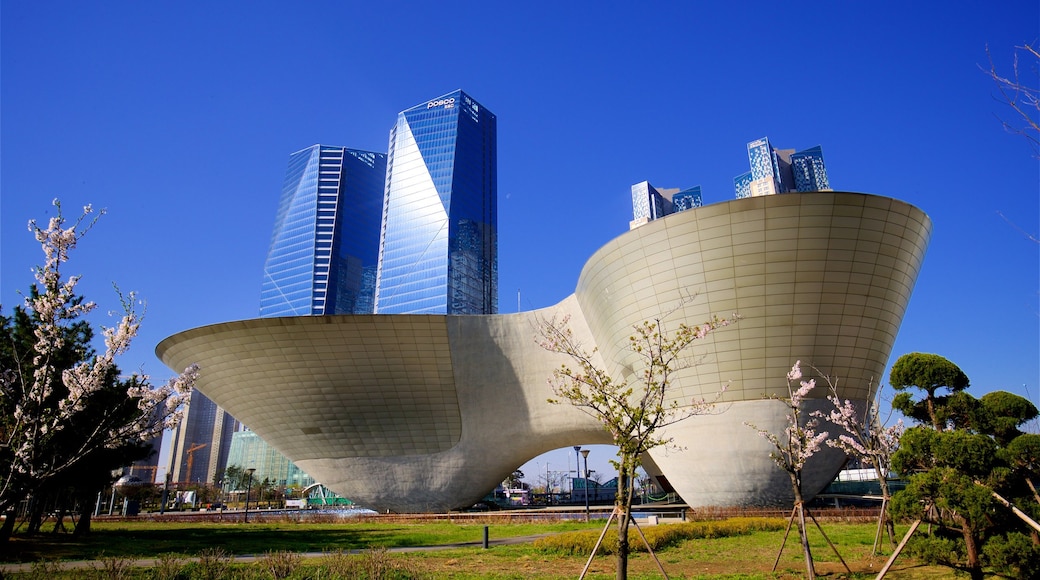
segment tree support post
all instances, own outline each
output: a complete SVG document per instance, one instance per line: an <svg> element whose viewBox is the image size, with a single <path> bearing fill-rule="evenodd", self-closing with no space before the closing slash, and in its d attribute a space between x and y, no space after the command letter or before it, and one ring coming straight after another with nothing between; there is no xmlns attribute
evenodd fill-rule
<svg viewBox="0 0 1040 580"><path fill-rule="evenodd" d="M919 519L915 520L884 566L879 572L875 579L876 580L882 580L887 573L906 544L922 522L923 521Z"/></svg>
<svg viewBox="0 0 1040 580"><path fill-rule="evenodd" d="M619 508L615 506L606 523L578 580L583 580L589 569L615 516L622 517L618 514ZM635 519L629 514L630 521L635 527L639 535L662 575L667 580L669 578L662 565Z"/></svg>

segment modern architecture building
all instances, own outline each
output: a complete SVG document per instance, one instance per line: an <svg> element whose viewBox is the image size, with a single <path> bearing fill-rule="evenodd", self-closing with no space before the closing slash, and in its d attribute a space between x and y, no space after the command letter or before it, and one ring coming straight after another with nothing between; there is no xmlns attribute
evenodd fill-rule
<svg viewBox="0 0 1040 580"><path fill-rule="evenodd" d="M589 258L579 276L574 294L551 307L508 315L349 315L260 318L203 326L168 337L156 347L158 357L173 370L197 362L205 371L196 386L332 490L370 509L406 512L443 510L473 505L527 460L556 448L612 442L600 423L574 406L549 404L546 380L567 358L538 347L534 330L545 320L567 320L576 340L595 353L595 363L620 381L638 363L627 347L632 325L669 313L667 325L698 325L716 315L740 314L743 319L696 342L691 353L698 362L673 374L667 404L720 397L715 413L693 417L668 427L660 434L677 446L652 450L642 459L646 471L692 506L774 505L792 501L789 477L770 460L771 445L746 424L780 434L786 427L787 406L774 396L787 394L786 375L796 360L839 378L838 395L862 408L874 398L921 267L932 225L921 209L888 197L844 192L811 192L733 200L667 215L609 241ZM832 480L847 459L842 452L826 446L803 470L803 493L810 499ZM826 390L816 389L805 402L807 411L827 409Z"/></svg>
<svg viewBox="0 0 1040 580"><path fill-rule="evenodd" d="M772 147L767 137L750 142L747 147L751 170L734 178L735 191L737 199L791 192L829 191L830 187L823 159L822 148L818 146L798 152L792 149L778 150Z"/></svg>
<svg viewBox="0 0 1040 580"><path fill-rule="evenodd" d="M346 314L369 314L373 313L386 161L386 154L317 144L290 154L263 275L260 303L260 317ZM309 484L314 481L251 430L243 429L232 436L227 464L256 469L258 478L266 478L284 485Z"/></svg>
<svg viewBox="0 0 1040 580"><path fill-rule="evenodd" d="M401 112L390 134L376 286L375 311L381 314L492 314L497 312L497 116L459 89Z"/></svg>
<svg viewBox="0 0 1040 580"><path fill-rule="evenodd" d="M318 144L290 155L261 285L260 313L261 317L344 313L371 313L373 309L380 220L386 155ZM220 478L227 466L234 443L233 436L241 426L233 417L199 392L194 391L185 417L174 436L170 470L173 482L212 483Z"/></svg>
<svg viewBox="0 0 1040 580"><path fill-rule="evenodd" d="M169 471L170 481L174 483L212 483L218 479L226 466L232 435L238 427L238 421L199 390L194 390L191 395L190 403L182 420L173 432Z"/></svg>
<svg viewBox="0 0 1040 580"><path fill-rule="evenodd" d="M316 482L272 446L268 444L254 432L248 429L243 429L233 434L227 465L255 469L253 476L257 482L266 480L272 485L279 487L292 487L303 489Z"/></svg>
<svg viewBox="0 0 1040 580"><path fill-rule="evenodd" d="M701 186L685 189L674 188L670 189L661 189L655 188L647 181L643 181L632 186L633 219L630 223L630 229L667 215L697 207L702 206Z"/></svg>
<svg viewBox="0 0 1040 580"><path fill-rule="evenodd" d="M364 313L373 313L374 297L386 161L385 154L317 144L290 155L270 245L264 267L260 305L260 317Z"/></svg>

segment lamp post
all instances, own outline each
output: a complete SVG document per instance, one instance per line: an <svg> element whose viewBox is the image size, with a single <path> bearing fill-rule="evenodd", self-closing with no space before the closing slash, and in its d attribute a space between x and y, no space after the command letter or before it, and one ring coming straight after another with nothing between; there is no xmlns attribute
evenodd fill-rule
<svg viewBox="0 0 1040 580"><path fill-rule="evenodd" d="M581 464L579 454L581 447L577 445L573 447L576 457L575 474L580 477ZM574 501L574 483L575 479L572 479L571 494L571 501Z"/></svg>
<svg viewBox="0 0 1040 580"><path fill-rule="evenodd" d="M589 506L588 479L589 475L587 463L587 458L590 452L590 449L582 449L580 452L584 459L585 460L583 486L584 484L585 514L585 521L590 522L590 510Z"/></svg>
<svg viewBox="0 0 1040 580"><path fill-rule="evenodd" d="M248 511L250 498L251 484L253 475L255 471L255 468L248 468L245 470L248 475L247 492L245 505L244 518L244 522L248 524Z"/></svg>

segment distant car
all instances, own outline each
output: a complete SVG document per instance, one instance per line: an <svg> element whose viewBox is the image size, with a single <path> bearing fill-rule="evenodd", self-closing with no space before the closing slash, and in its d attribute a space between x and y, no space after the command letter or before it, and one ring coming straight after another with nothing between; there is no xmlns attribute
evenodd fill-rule
<svg viewBox="0 0 1040 580"><path fill-rule="evenodd" d="M206 505L206 509L210 510L221 509L226 509L226 505L220 502L215 502Z"/></svg>

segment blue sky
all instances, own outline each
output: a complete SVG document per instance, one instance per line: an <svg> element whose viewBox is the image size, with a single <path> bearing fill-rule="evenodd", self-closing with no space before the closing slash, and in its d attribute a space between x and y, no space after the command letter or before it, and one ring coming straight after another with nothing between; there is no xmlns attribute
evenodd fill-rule
<svg viewBox="0 0 1040 580"><path fill-rule="evenodd" d="M153 356L156 343L181 329L258 315L261 274L288 154L317 142L385 152L396 112L460 87L498 115L500 311L529 310L554 304L573 292L580 268L596 249L626 230L631 214L629 186L645 179L660 187L703 186L705 204L733 199L732 177L747 170L746 142L767 135L777 148L823 147L832 188L896 197L921 207L934 221L934 237L891 358L916 350L939 353L962 366L977 396L998 388L1025 395L1040 406L1040 259L1034 238L1040 231L1040 166L1026 139L1003 131L1000 119L1016 120L982 70L988 45L999 69L1010 72L1014 46L1038 41L1040 8L1034 0L937 5L923 2L534 2L502 4L491 2L63 2L4 0L0 7L0 302L7 313L31 282L30 268L43 256L24 226L30 218L46 219L57 196L71 216L86 202L109 211L77 252L69 271L83 273L82 292L102 305L98 318L118 306L111 285L139 292L149 304L142 332L120 366L165 380L171 373ZM572 449L543 456L524 467L530 482L543 470L574 468ZM606 471L606 451L593 452L589 467ZM1026 81L1038 86L1034 62Z"/></svg>

